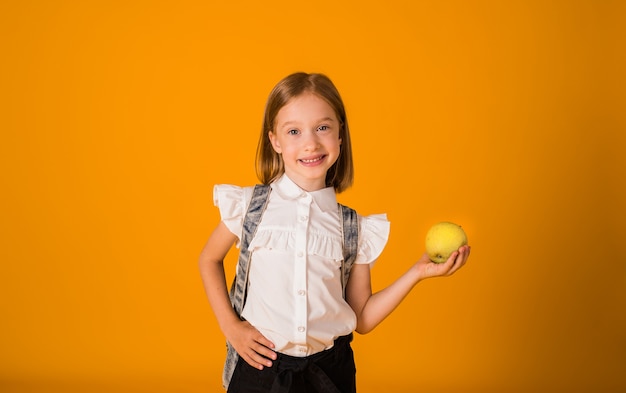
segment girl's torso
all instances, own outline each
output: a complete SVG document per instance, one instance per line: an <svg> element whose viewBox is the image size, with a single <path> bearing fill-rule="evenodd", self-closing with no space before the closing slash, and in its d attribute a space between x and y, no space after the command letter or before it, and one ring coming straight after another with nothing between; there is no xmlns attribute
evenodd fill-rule
<svg viewBox="0 0 626 393"><path fill-rule="evenodd" d="M283 176L272 184L268 204L255 235L250 244L250 264L247 300L241 315L276 345L276 351L293 356L307 356L330 348L336 338L350 333L357 327L355 314L343 298L341 283L341 263L343 253L341 223L336 197L332 187L312 192L303 191L287 177ZM385 246L389 231L389 223L384 215L359 216L359 248L355 264L372 263ZM225 223L234 234L240 237L244 214L251 196L252 187L243 188L219 184L215 189L215 200Z"/></svg>

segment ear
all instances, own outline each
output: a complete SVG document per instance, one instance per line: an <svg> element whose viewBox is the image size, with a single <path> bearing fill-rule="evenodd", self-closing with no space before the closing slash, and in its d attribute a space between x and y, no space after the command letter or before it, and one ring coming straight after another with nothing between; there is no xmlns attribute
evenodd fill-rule
<svg viewBox="0 0 626 393"><path fill-rule="evenodd" d="M275 152L279 154L283 153L282 152L282 150L280 146L280 141L279 143L278 139L273 131L270 131L268 134L269 139Z"/></svg>

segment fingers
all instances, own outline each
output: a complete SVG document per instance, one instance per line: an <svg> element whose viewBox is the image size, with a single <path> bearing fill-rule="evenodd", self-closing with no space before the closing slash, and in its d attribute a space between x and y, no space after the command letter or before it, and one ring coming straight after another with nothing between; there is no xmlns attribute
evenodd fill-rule
<svg viewBox="0 0 626 393"><path fill-rule="evenodd" d="M274 348L274 344L267 339L259 333L259 337L257 339L256 344L253 348L254 353L257 355L256 360L259 363L264 365L268 367L272 367L272 360L275 360L277 356L275 352L271 349Z"/></svg>
<svg viewBox="0 0 626 393"><path fill-rule="evenodd" d="M275 346L271 341L264 337L258 330L245 321L241 326L242 327L238 334L232 337L231 343L242 359L251 366L261 370L265 367L272 367L272 360L276 360L277 354L271 349Z"/></svg>
<svg viewBox="0 0 626 393"><path fill-rule="evenodd" d="M467 245L463 246L457 251L452 254L446 263L446 265L449 265L449 269L445 275L451 275L463 266L466 262L469 256L471 249L471 247Z"/></svg>
<svg viewBox="0 0 626 393"><path fill-rule="evenodd" d="M460 248L451 255L445 263L435 263L430 260L427 253L424 253L420 259L416 262L415 266L419 269L421 273L420 277L422 279L434 277L449 276L453 274L465 264L469 256L471 248L467 245Z"/></svg>
<svg viewBox="0 0 626 393"><path fill-rule="evenodd" d="M267 347L258 343L257 343L244 350L240 355L249 365L260 370L261 370L265 367L271 367L273 363L271 361L276 359L276 353Z"/></svg>

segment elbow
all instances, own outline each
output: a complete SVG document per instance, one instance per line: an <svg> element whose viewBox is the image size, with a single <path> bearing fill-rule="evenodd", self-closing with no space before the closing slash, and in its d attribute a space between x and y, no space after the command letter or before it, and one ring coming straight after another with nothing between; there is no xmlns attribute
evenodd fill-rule
<svg viewBox="0 0 626 393"><path fill-rule="evenodd" d="M204 252L199 256L198 261L198 268L202 273L206 272L209 268L211 262L207 255Z"/></svg>
<svg viewBox="0 0 626 393"><path fill-rule="evenodd" d="M361 322L359 324L358 322L355 331L359 334L364 335L369 333L373 330L375 326L366 324Z"/></svg>
<svg viewBox="0 0 626 393"><path fill-rule="evenodd" d="M364 335L370 332L372 330L367 330L357 327L355 330L355 332L361 335Z"/></svg>

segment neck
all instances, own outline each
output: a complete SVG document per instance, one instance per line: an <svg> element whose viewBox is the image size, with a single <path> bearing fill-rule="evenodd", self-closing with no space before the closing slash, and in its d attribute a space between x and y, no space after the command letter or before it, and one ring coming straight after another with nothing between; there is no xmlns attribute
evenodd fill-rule
<svg viewBox="0 0 626 393"><path fill-rule="evenodd" d="M288 177L292 181L299 187L305 191L310 192L317 191L326 188L325 179L312 179L300 178L296 176L292 176L287 173L283 174Z"/></svg>

